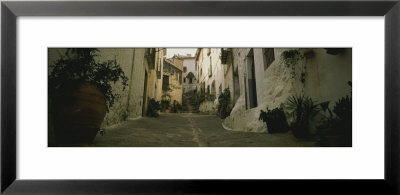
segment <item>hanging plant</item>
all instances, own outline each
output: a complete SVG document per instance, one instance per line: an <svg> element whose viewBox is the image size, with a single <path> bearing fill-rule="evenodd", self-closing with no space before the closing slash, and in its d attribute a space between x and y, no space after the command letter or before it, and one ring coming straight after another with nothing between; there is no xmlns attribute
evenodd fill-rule
<svg viewBox="0 0 400 195"><path fill-rule="evenodd" d="M299 51L295 49L290 49L292 50L286 50L282 52L281 57L283 61L287 68L291 68L291 74L292 78L295 78L296 76L296 66L295 66L298 62L299 61L305 57L299 52Z"/></svg>
<svg viewBox="0 0 400 195"><path fill-rule="evenodd" d="M282 52L281 57L284 64L285 64L287 68L291 68L291 78L294 79L296 78L296 65L302 60L307 58L302 54L301 54L299 50L295 49L290 49L292 50L286 50ZM299 79L305 88L306 74L306 67L304 64L304 66Z"/></svg>

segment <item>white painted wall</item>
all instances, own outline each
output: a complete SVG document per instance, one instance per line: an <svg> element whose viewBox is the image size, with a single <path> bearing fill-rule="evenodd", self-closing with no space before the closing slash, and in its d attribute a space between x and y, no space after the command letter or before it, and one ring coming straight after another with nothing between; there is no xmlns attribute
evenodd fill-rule
<svg viewBox="0 0 400 195"><path fill-rule="evenodd" d="M281 57L282 52L289 49L282 48L274 49L275 56L275 60L265 71L262 49L254 48L254 57L258 106L251 109L246 109L245 105L244 86L244 78L240 78L240 85L241 95L237 103L231 113L231 116L224 120L224 125L229 128L236 130L261 132L266 131L266 125L257 119L261 109L265 110L267 107L271 109L283 106L287 101L290 96L303 93L309 96L316 102L330 101L330 107L333 108L334 104L339 98L350 94L351 89L348 85L347 82L352 80L352 49L347 49L342 53L338 55L333 55L327 54L325 49L312 49L315 55L311 58L307 59L305 58L298 61L295 66L295 77L292 76L292 69L287 67ZM234 62L238 63L239 75L243 75L246 63L246 56L249 49L239 48L241 49L234 49ZM301 73L305 67L306 79L304 85L301 81L300 77ZM301 54L310 49L299 49Z"/></svg>

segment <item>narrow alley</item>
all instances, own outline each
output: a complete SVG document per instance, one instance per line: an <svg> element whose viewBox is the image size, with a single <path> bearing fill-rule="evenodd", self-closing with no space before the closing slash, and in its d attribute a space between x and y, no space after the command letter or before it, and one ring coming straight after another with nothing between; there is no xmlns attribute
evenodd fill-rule
<svg viewBox="0 0 400 195"><path fill-rule="evenodd" d="M48 99L48 146L53 147L90 146L88 147L307 147L352 147L352 48L346 48L49 48Z"/></svg>
<svg viewBox="0 0 400 195"><path fill-rule="evenodd" d="M97 135L91 146L104 147L196 147L200 146L209 147L267 147L315 146L315 142L298 139L294 137L291 133L276 134L230 131L225 130L221 124L221 119L214 115L208 115L192 113L165 113L156 118L146 117L128 121L116 127L108 129L103 136Z"/></svg>

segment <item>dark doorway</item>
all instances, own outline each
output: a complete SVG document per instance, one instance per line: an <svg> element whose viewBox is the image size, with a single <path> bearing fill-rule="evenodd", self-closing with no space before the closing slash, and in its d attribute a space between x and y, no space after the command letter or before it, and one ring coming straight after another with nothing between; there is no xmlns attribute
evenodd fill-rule
<svg viewBox="0 0 400 195"><path fill-rule="evenodd" d="M146 116L146 112L147 100L147 79L148 75L146 70L145 73L144 82L143 97L142 112L142 116Z"/></svg>
<svg viewBox="0 0 400 195"><path fill-rule="evenodd" d="M249 108L252 108L257 107L257 96L256 85L255 70L254 57L253 53L253 49L251 49L247 57L247 69L248 87L248 94Z"/></svg>
<svg viewBox="0 0 400 195"><path fill-rule="evenodd" d="M232 103L236 103L236 102L240 95L239 77L237 70L236 73L235 71L233 75L234 85L234 102Z"/></svg>

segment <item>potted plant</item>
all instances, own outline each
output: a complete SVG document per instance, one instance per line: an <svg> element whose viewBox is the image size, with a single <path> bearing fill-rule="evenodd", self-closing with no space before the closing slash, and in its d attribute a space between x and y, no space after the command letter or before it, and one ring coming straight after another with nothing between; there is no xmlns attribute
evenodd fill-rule
<svg viewBox="0 0 400 195"><path fill-rule="evenodd" d="M223 92L219 95L218 100L218 107L217 107L220 118L224 119L229 116L231 111L230 107L231 101L230 92L229 88L225 88Z"/></svg>
<svg viewBox="0 0 400 195"><path fill-rule="evenodd" d="M268 132L271 133L283 133L288 132L289 128L286 116L282 108L276 108L272 110L269 110L268 107L266 112L262 110L260 111L259 120L261 120L266 123Z"/></svg>
<svg viewBox="0 0 400 195"><path fill-rule="evenodd" d="M154 98L150 99L150 100L148 104L148 109L147 116L153 117L157 117L159 116L158 111L160 111L161 107L161 105L159 101L157 101Z"/></svg>
<svg viewBox="0 0 400 195"><path fill-rule="evenodd" d="M304 95L300 95L296 96L292 96L288 99L287 108L294 120L292 124L291 125L291 129L293 133L294 136L298 138L309 138L310 136L310 123L315 117L318 113L319 111L318 104L315 104L315 103L311 98Z"/></svg>
<svg viewBox="0 0 400 195"><path fill-rule="evenodd" d="M124 91L128 80L120 66L115 60L110 60L103 62L99 62L95 60L95 56L97 56L99 51L93 48L80 48L78 49L67 49L64 56L53 64L49 66L48 90L49 94L49 110L52 117L54 126L55 144L59 146L66 146L74 144L91 143L94 139L106 114L113 105L118 94L113 93L111 84L121 80Z"/></svg>
<svg viewBox="0 0 400 195"><path fill-rule="evenodd" d="M346 147L350 147L352 144L352 98L348 96L343 97L336 102L333 111L335 116L330 115L327 119L322 122L322 124L317 127L320 136L320 140L319 142L320 146L327 146Z"/></svg>
<svg viewBox="0 0 400 195"><path fill-rule="evenodd" d="M161 100L161 107L163 112L168 113L170 112L170 100L168 99L165 99Z"/></svg>

